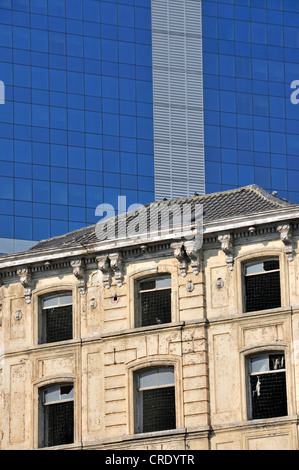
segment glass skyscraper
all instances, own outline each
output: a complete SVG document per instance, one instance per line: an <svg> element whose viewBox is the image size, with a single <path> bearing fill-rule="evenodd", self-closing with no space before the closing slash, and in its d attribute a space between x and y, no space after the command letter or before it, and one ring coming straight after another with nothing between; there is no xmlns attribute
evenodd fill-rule
<svg viewBox="0 0 299 470"><path fill-rule="evenodd" d="M97 0L0 0L0 79L5 85L5 104L0 107L0 252L26 249L34 241L58 235L96 222L95 208L104 202L117 207L117 195L127 196L127 204L151 202L154 198L154 180L152 90L151 15L150 0L101 1Z"/></svg>
<svg viewBox="0 0 299 470"><path fill-rule="evenodd" d="M0 0L0 82L5 90L5 101L2 105L0 88L0 252L21 251L40 239L52 237L97 222L96 207L104 202L117 208L117 196L126 196L128 205L141 203L233 188L254 183L299 203L299 107L291 100L292 84L299 80L299 0Z"/></svg>
<svg viewBox="0 0 299 470"><path fill-rule="evenodd" d="M202 0L204 95L205 133L205 174L206 192L222 190L255 183L269 190L276 190L279 195L299 204L299 106L291 102L291 96L294 91L291 87L294 81L299 80L299 0Z"/></svg>

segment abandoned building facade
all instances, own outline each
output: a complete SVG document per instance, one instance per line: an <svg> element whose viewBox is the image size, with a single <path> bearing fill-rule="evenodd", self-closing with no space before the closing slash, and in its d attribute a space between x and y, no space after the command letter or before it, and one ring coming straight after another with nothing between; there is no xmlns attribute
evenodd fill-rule
<svg viewBox="0 0 299 470"><path fill-rule="evenodd" d="M256 185L234 190L186 199L181 204L199 203L203 205L203 246L195 246L194 239L177 238L171 233L161 236L98 241L94 226L42 242L27 252L0 257L1 373L0 393L1 413L1 450L25 449L174 450L205 450L298 449L299 367L299 207L268 193ZM158 203L169 207L172 201Z"/></svg>

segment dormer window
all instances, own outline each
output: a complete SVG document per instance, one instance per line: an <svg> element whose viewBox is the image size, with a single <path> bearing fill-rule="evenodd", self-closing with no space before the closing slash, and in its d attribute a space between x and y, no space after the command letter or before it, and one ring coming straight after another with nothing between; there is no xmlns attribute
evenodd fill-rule
<svg viewBox="0 0 299 470"><path fill-rule="evenodd" d="M137 288L138 298L136 312L136 326L145 326L156 325L171 322L171 275L162 275L155 277L150 277L140 280L137 284Z"/></svg>
<svg viewBox="0 0 299 470"><path fill-rule="evenodd" d="M279 258L272 258L253 262L245 264L244 280L245 298L245 311L249 312L269 309L281 307L280 273L279 264Z"/></svg>

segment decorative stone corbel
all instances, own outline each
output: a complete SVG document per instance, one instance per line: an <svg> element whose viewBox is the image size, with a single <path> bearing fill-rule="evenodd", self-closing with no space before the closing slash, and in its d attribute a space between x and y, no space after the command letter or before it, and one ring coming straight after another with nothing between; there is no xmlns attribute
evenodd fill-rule
<svg viewBox="0 0 299 470"><path fill-rule="evenodd" d="M187 274L188 264L189 259L186 252L184 245L182 242L177 242L171 244L172 249L174 250L174 254L175 258L179 261L179 267L182 277L186 277Z"/></svg>
<svg viewBox="0 0 299 470"><path fill-rule="evenodd" d="M184 243L185 249L187 255L190 260L191 267L193 271L194 275L198 275L200 271L201 266L200 257L200 249L196 247L196 242L197 241L193 240L192 241L188 241Z"/></svg>
<svg viewBox="0 0 299 470"><path fill-rule="evenodd" d="M32 288L32 277L31 272L29 268L22 268L18 270L17 271L17 275L19 276L20 282L24 288L24 294L26 302L26 303L30 304L31 302Z"/></svg>
<svg viewBox="0 0 299 470"><path fill-rule="evenodd" d="M118 287L122 287L124 278L123 265L122 254L120 253L111 253L113 254L109 254L110 263L110 267L114 274L115 279Z"/></svg>
<svg viewBox="0 0 299 470"><path fill-rule="evenodd" d="M73 270L73 273L78 280L79 291L81 295L84 295L86 291L85 278L85 265L84 260L80 259L76 259L78 260L71 260L70 264Z"/></svg>
<svg viewBox="0 0 299 470"><path fill-rule="evenodd" d="M225 253L226 257L226 263L228 264L229 270L233 269L234 258L233 253L233 238L232 234L227 233L229 234L225 234L218 236L218 240L221 244L221 248L224 253Z"/></svg>
<svg viewBox="0 0 299 470"><path fill-rule="evenodd" d="M104 256L100 256L96 258L98 265L98 269L102 272L103 278L103 282L104 286L108 289L111 287L112 279L112 272L110 264L110 260L108 256Z"/></svg>
<svg viewBox="0 0 299 470"><path fill-rule="evenodd" d="M279 227L278 225L277 230L280 234L280 238L281 240L284 244L284 251L286 254L288 260L291 261L294 259L293 244L292 246L293 239L292 232L292 228L290 224L285 224L280 226Z"/></svg>

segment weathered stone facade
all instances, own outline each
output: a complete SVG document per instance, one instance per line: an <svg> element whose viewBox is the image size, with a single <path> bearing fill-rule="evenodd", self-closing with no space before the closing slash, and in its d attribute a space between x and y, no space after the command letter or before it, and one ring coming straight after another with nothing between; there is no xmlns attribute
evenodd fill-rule
<svg viewBox="0 0 299 470"><path fill-rule="evenodd" d="M0 289L1 391L1 449L35 449L41 447L41 409L39 390L50 385L74 383L74 442L58 447L72 449L198 450L235 449L298 449L298 438L299 374L296 347L299 343L299 207L279 207L269 215L263 211L245 218L235 216L222 223L207 223L203 246L194 268L190 257L183 273L177 250L184 240L164 240L138 244L128 241L128 245L105 250L105 246L53 248L0 258L1 285ZM175 379L176 429L146 433L136 433L135 422L136 407L133 376L136 371L166 365L173 366ZM287 416L251 420L249 408L247 359L256 353L283 352L286 364ZM244 313L244 263L258 260L276 256L279 260L281 307ZM171 322L135 328L136 296L136 281L162 273L171 274ZM39 301L44 295L70 291L73 299L73 338L64 342L40 343L41 314ZM282 236L280 226L290 224L289 237ZM104 266L108 256L110 269Z"/></svg>

